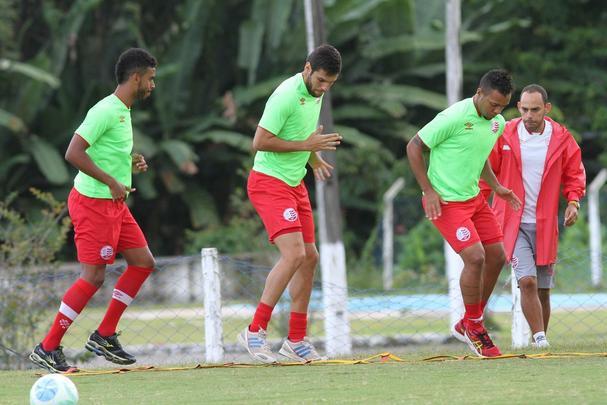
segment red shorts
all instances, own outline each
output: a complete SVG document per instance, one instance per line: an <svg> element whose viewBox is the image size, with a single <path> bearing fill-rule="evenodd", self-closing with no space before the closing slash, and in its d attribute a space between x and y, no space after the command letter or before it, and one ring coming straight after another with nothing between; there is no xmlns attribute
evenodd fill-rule
<svg viewBox="0 0 607 405"><path fill-rule="evenodd" d="M248 178L247 191L250 200L263 222L269 237L269 241L273 243L274 239L279 236L288 233L301 232L305 243L315 243L315 231L312 210L307 190L303 181L297 187L292 187L277 178L252 170Z"/></svg>
<svg viewBox="0 0 607 405"><path fill-rule="evenodd" d="M441 205L442 215L432 222L452 248L458 253L465 248L474 244L480 241L483 244L490 244L499 242L503 240L503 234L500 226L493 212L484 197L479 193L477 196L469 200L461 202L449 202L445 205ZM425 207L425 202L422 197L422 203Z"/></svg>
<svg viewBox="0 0 607 405"><path fill-rule="evenodd" d="M125 202L115 202L110 199L90 198L79 193L75 188L71 190L68 200L68 209L74 227L75 235L74 239L76 245L79 262L87 264L110 264L114 262L116 253L126 249L147 247L147 242L139 226L133 217Z"/></svg>

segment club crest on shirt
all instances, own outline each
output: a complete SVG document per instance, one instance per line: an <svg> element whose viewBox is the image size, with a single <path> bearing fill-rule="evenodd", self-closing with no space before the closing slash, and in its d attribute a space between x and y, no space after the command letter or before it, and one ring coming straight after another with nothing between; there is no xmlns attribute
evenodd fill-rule
<svg viewBox="0 0 607 405"><path fill-rule="evenodd" d="M474 124L468 121L464 124L465 128L465 130L472 130Z"/></svg>
<svg viewBox="0 0 607 405"><path fill-rule="evenodd" d="M493 133L497 133L500 127L499 122L494 120L493 122L492 120L492 127L491 129Z"/></svg>
<svg viewBox="0 0 607 405"><path fill-rule="evenodd" d="M108 245L104 245L100 250L100 257L104 260L110 260L113 255L113 250L112 246Z"/></svg>
<svg viewBox="0 0 607 405"><path fill-rule="evenodd" d="M303 97L299 99L300 105L304 105L305 103L305 97L304 99Z"/></svg>
<svg viewBox="0 0 607 405"><path fill-rule="evenodd" d="M469 240L471 236L471 234L470 230L466 227L459 227L456 231L456 237L460 242L464 242Z"/></svg>
<svg viewBox="0 0 607 405"><path fill-rule="evenodd" d="M125 116L119 116L119 119L120 123L124 123L125 121Z"/></svg>
<svg viewBox="0 0 607 405"><path fill-rule="evenodd" d="M283 214L283 218L288 221L290 222L294 222L298 219L298 215L296 210L293 208L288 208L284 210Z"/></svg>

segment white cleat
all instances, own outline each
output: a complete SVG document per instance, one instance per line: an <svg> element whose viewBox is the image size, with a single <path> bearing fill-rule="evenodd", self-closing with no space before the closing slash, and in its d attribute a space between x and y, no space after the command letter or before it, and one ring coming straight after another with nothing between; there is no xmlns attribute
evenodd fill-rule
<svg viewBox="0 0 607 405"><path fill-rule="evenodd" d="M304 340L297 342L292 342L288 339L286 339L278 353L290 359L301 362L317 361L322 360L327 360L328 357L320 356L312 344L308 340L304 338Z"/></svg>
<svg viewBox="0 0 607 405"><path fill-rule="evenodd" d="M535 342L532 343L532 347L538 349L543 349L551 347L547 339L540 339Z"/></svg>
<svg viewBox="0 0 607 405"><path fill-rule="evenodd" d="M271 350L267 342L267 332L260 328L258 332L250 332L248 325L238 336L238 340L247 350L252 359L269 364L276 363L277 359L275 355Z"/></svg>

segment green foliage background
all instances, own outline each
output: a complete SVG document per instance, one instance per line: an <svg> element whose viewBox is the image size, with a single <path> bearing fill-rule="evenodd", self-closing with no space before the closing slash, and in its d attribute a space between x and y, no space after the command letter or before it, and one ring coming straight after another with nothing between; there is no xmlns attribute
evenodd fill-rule
<svg viewBox="0 0 607 405"><path fill-rule="evenodd" d="M18 192L14 205L23 212L36 212L40 205L26 192L32 186L52 193L59 201L67 197L75 171L61 158L72 135L92 104L114 90L113 66L120 52L133 45L148 48L159 60L156 90L151 100L133 108L136 150L147 157L151 169L133 180L138 191L130 203L156 254L166 255L197 251L202 245L215 244L225 253L268 249L261 224L247 202L245 193L246 175L252 163L251 139L268 95L279 82L302 69L306 54L303 2L294 0L183 0L172 2L152 0L121 0L30 1L0 0L0 145L0 200ZM378 281L367 274L376 271L382 194L399 175L407 179L403 205L406 231L399 237L399 268L413 269L401 282L434 282L441 267L427 264L440 260L440 240L423 221L417 199L418 192L405 160L404 144L445 105L444 0L325 0L328 40L342 51L344 62L343 75L332 91L336 127L346 139L338 154L344 234L352 279L369 286ZM464 73L464 96L472 96L481 73L498 65L512 71L518 89L534 81L548 88L558 118L572 128L581 143L589 179L607 162L605 151L607 137L607 55L607 9L602 0L462 0L462 34ZM69 260L75 256L69 243L60 255ZM306 179L314 196L313 179Z"/></svg>

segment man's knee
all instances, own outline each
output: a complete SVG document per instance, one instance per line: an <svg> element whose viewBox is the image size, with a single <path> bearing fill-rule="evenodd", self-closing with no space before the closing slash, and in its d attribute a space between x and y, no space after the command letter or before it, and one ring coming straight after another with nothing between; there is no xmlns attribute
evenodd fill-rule
<svg viewBox="0 0 607 405"><path fill-rule="evenodd" d="M132 266L149 269L153 269L156 267L156 263L155 259L153 255L147 246L141 248L126 249L120 252L123 256L129 266Z"/></svg>
<svg viewBox="0 0 607 405"><path fill-rule="evenodd" d="M501 243L500 244L496 244L485 246L486 264L496 267L502 268L506 262L506 257L505 252Z"/></svg>
<svg viewBox="0 0 607 405"><path fill-rule="evenodd" d="M314 268L318 265L319 261L319 255L318 251L314 249L315 250L310 250L306 251L306 255L305 260L307 265L313 268Z"/></svg>
<svg viewBox="0 0 607 405"><path fill-rule="evenodd" d="M81 274L81 278L97 288L99 288L104 284L105 276L105 272L103 271L98 271L94 272L90 271L86 271Z"/></svg>
<svg viewBox="0 0 607 405"><path fill-rule="evenodd" d="M521 290L521 292L531 293L531 292L535 293L537 289L537 278L532 276L525 276L518 280L519 287Z"/></svg>
<svg viewBox="0 0 607 405"><path fill-rule="evenodd" d="M295 249L288 251L283 254L283 259L289 263L290 267L297 268L301 266L305 262L306 258L306 253L304 249Z"/></svg>
<svg viewBox="0 0 607 405"><path fill-rule="evenodd" d="M149 269L155 269L156 265L156 262L153 256L149 256L142 261L142 265L140 267L146 268Z"/></svg>
<svg viewBox="0 0 607 405"><path fill-rule="evenodd" d="M462 259L467 267L482 268L485 262L485 252L481 249L476 249L469 251L464 255L462 255Z"/></svg>
<svg viewBox="0 0 607 405"><path fill-rule="evenodd" d="M506 258L504 250L497 250L487 257L487 261L491 260L492 263L496 266L500 268L502 268L506 262Z"/></svg>

